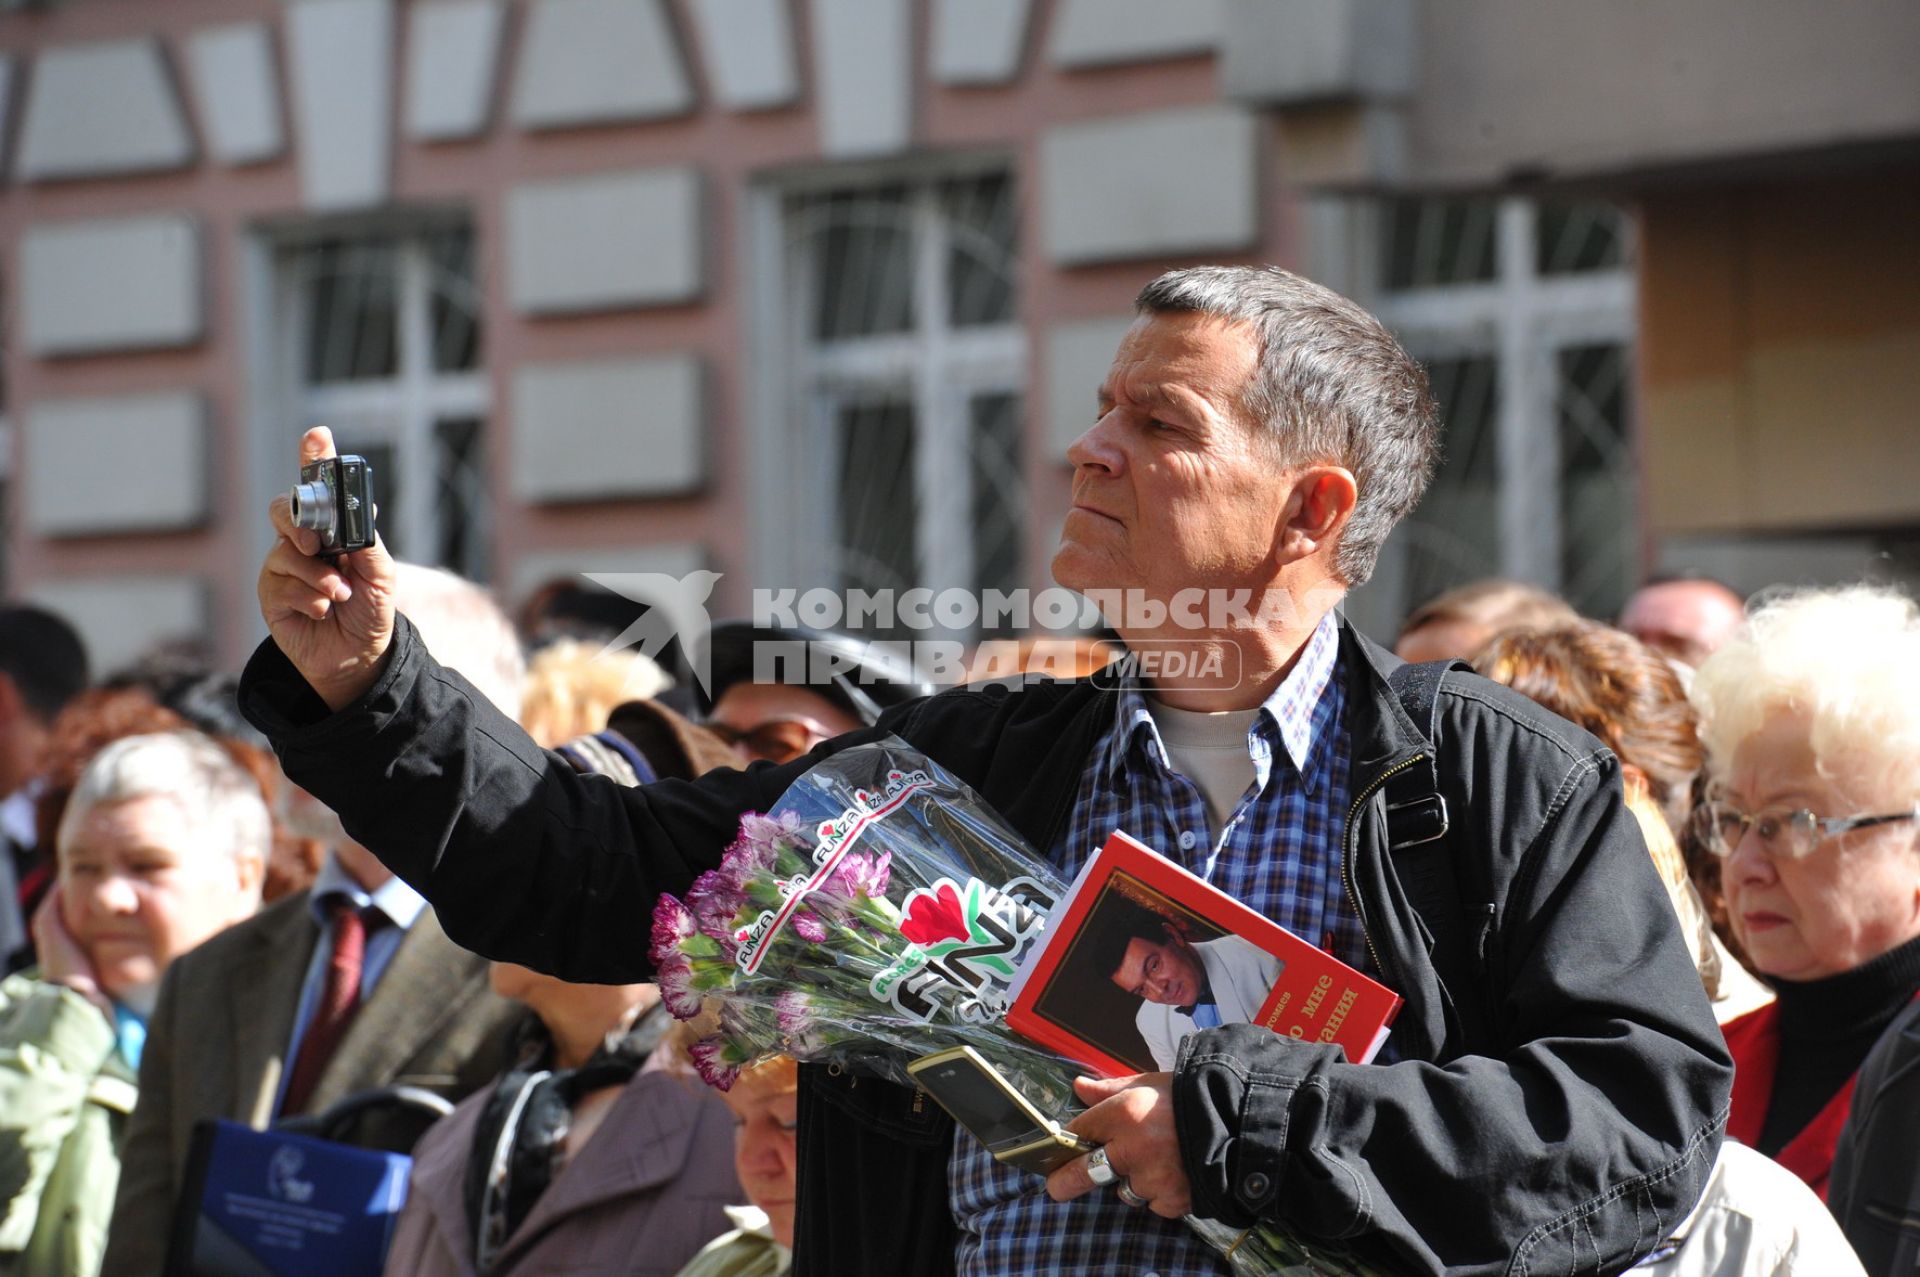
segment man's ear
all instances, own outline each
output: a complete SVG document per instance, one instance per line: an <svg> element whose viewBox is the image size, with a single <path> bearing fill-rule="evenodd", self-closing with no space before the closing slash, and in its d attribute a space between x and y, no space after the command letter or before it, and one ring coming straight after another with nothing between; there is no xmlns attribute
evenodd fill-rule
<svg viewBox="0 0 1920 1277"><path fill-rule="evenodd" d="M256 855L238 855L234 859L237 887L242 897L253 901L252 907L234 921L239 921L257 911L262 902L261 896L266 870L266 857Z"/></svg>
<svg viewBox="0 0 1920 1277"><path fill-rule="evenodd" d="M1284 559L1291 562L1305 559L1334 541L1351 516L1357 500L1357 485L1351 472L1340 466L1325 465L1308 467L1297 472L1294 485L1289 495L1280 532L1280 548Z"/></svg>

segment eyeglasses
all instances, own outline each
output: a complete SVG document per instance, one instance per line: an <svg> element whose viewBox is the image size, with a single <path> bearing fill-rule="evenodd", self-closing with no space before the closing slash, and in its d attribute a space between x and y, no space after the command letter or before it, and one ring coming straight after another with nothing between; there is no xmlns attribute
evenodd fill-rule
<svg viewBox="0 0 1920 1277"><path fill-rule="evenodd" d="M749 729L742 729L717 721L710 721L704 725L731 746L738 748L752 759L784 763L804 755L816 745L834 734L813 720L805 717L784 717L768 720Z"/></svg>
<svg viewBox="0 0 1920 1277"><path fill-rule="evenodd" d="M1858 829L1917 818L1919 810L1848 817L1822 817L1807 809L1774 809L1753 813L1743 812L1722 801L1708 801L1695 812L1705 846L1714 854L1723 857L1731 856L1751 829L1769 857L1798 861L1812 854L1824 840Z"/></svg>

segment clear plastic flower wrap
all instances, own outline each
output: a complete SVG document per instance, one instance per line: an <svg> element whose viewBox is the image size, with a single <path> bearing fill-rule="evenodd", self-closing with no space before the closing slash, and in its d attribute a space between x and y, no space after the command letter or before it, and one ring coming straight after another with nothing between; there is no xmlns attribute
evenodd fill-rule
<svg viewBox="0 0 1920 1277"><path fill-rule="evenodd" d="M911 1086L906 1064L921 1055L963 1044L973 1046L1040 1110L1065 1120L1082 1108L1071 1088L1082 1067L1012 1031L1004 1021L1014 975L1039 938L1066 885L973 791L897 737L841 751L799 777L769 813L746 815L719 868L699 875L682 899L662 896L653 919L652 950L664 1003L682 1020L712 1011L717 1029L690 1048L697 1068L708 1083L725 1090L744 1067L780 1053L808 1062L843 1062ZM1223 1253L1236 1274L1363 1275L1366 1270L1263 1226L1248 1231L1188 1216L1196 1233Z"/></svg>

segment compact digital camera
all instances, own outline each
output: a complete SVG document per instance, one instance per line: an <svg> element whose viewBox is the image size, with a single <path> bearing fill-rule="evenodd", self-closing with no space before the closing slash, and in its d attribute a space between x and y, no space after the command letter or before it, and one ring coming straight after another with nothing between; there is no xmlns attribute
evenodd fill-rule
<svg viewBox="0 0 1920 1277"><path fill-rule="evenodd" d="M371 485L372 468L363 456L348 455L309 462L301 468L300 482L291 491L291 512L295 526L314 530L320 537L319 553L327 555L354 552L374 545L375 525Z"/></svg>

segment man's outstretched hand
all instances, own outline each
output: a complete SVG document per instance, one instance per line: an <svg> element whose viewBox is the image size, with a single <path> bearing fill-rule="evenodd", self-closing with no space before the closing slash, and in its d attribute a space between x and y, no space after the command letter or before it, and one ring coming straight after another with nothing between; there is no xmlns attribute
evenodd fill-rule
<svg viewBox="0 0 1920 1277"><path fill-rule="evenodd" d="M320 538L314 531L295 527L288 492L276 495L269 509L277 539L264 564L257 584L262 613L274 642L331 709L337 710L355 701L371 687L383 669L394 631L395 564L378 538L372 547L339 557L334 563L316 556ZM317 427L306 432L299 444L299 465L337 455L329 429Z"/></svg>

